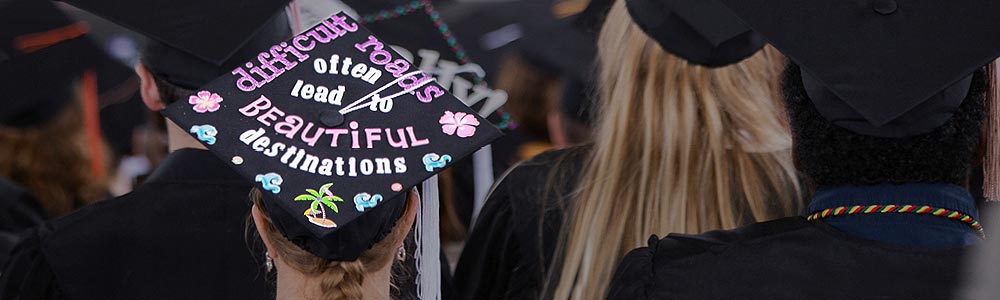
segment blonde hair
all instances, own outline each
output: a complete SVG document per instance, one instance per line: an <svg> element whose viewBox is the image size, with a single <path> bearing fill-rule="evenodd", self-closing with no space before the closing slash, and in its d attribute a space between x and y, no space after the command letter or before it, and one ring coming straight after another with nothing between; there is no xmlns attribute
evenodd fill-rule
<svg viewBox="0 0 1000 300"><path fill-rule="evenodd" d="M260 190L255 188L251 193L251 198L254 204L260 211L264 219L263 232L272 243L280 259L294 269L304 274L321 280L321 300L361 300L364 292L362 288L367 273L381 270L391 264L398 250L395 246L395 242L399 240L409 232L409 228L402 226L398 223L385 238L377 243L368 250L362 253L358 259L353 261L338 261L328 260L314 255L304 250L284 237L273 224L264 204Z"/></svg>
<svg viewBox="0 0 1000 300"><path fill-rule="evenodd" d="M791 138L776 84L784 61L773 49L765 49L740 63L715 69L695 65L666 52L631 21L622 1L618 1L611 10L599 38L601 110L594 147L579 183L576 200L562 233L555 262L546 290L554 289L554 299L577 299L605 295L616 263L630 250L644 245L651 234L698 233L709 230L733 228L755 220L765 220L796 213L801 205L799 185L790 152Z"/></svg>
<svg viewBox="0 0 1000 300"><path fill-rule="evenodd" d="M54 118L39 126L28 128L0 127L0 176L4 176L28 189L37 199L49 218L55 218L69 213L81 206L95 202L106 197L107 188L104 181L92 175L90 164L91 160L84 129L81 109L76 101L71 101Z"/></svg>

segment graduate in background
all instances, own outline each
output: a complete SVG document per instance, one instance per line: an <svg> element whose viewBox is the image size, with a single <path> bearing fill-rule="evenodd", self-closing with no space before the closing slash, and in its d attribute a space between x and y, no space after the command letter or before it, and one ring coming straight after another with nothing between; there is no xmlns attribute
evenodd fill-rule
<svg viewBox="0 0 1000 300"><path fill-rule="evenodd" d="M630 18L619 1L608 17L598 44L600 101L594 144L544 153L510 171L495 188L468 241L454 276L464 299L572 299L595 298L603 295L618 260L636 245L642 245L650 233L669 231L691 232L734 227L753 222L797 213L800 205L797 176L792 165L788 127L781 119L781 106L773 83L778 77L783 59L726 10L694 4L660 12L671 13L659 26L646 27L656 19ZM611 1L592 5L612 5Z"/></svg>
<svg viewBox="0 0 1000 300"><path fill-rule="evenodd" d="M93 72L103 63L114 64L90 41L85 24L72 21L46 1L9 1L0 6L0 58L0 76L3 108L0 112L0 266L4 265L10 252L19 239L19 232L42 223L46 219L62 216L84 205L104 198L107 194L102 179L94 172L102 165L94 157L102 154L90 146L103 146L99 139L89 139L85 128L97 129L96 118L85 123L84 106L96 110L97 103L83 101L81 91L85 90L81 78L85 72ZM33 16L26 20L22 16Z"/></svg>
<svg viewBox="0 0 1000 300"><path fill-rule="evenodd" d="M99 139L89 140L84 112L85 106L96 109L96 103L85 103L81 98L82 84L80 80L84 72L109 59L86 37L87 28L85 24L72 21L49 2L11 1L0 8L0 24L4 25L0 38L0 53L7 58L0 63L0 77L5 78L0 87L3 97L4 110L0 110L0 177L5 177L30 191L36 198L45 218L53 218L65 215L82 206L105 198L108 194L103 178L95 172L105 167L96 161L103 152L93 150L91 143L95 143L99 151L103 145ZM36 16L26 21L24 15Z"/></svg>
<svg viewBox="0 0 1000 300"><path fill-rule="evenodd" d="M817 187L806 217L793 217L746 226L741 229L692 235L672 234L663 239L651 238L647 246L631 252L620 265L610 291L609 299L818 299L947 299L954 296L963 255L984 236L975 201L965 186L982 149L986 150L986 198L997 199L998 121L995 60L1000 54L1000 42L996 39L1000 1L887 0L852 2L839 1L719 0L791 59L782 82L794 137L794 151L798 167ZM627 0L630 12L644 14L666 3L688 1Z"/></svg>
<svg viewBox="0 0 1000 300"><path fill-rule="evenodd" d="M246 198L251 186L206 150L183 129L168 124L171 153L149 179L133 193L90 206L66 217L47 223L35 230L15 252L0 281L0 299L269 299L271 294L262 269L263 251L256 251L246 241L246 222L250 207ZM136 1L110 3L106 1L66 1L142 33L150 38L142 53L142 64L135 68L140 77L142 98L150 110L161 110L169 103L188 100L187 90L196 88L221 75L228 74L239 64L257 55L260 49L284 40L291 36L284 8L288 1L259 1L233 11L229 1L174 1L170 2Z"/></svg>

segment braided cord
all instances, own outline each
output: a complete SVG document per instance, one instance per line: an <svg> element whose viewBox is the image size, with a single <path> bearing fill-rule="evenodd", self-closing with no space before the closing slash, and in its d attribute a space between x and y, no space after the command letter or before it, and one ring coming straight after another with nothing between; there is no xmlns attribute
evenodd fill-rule
<svg viewBox="0 0 1000 300"><path fill-rule="evenodd" d="M814 212L808 215L807 220L811 221L845 215L888 213L901 213L924 214L942 217L962 222L968 225L976 231L979 236L985 238L984 230L981 224L970 215L958 211L926 205L855 205L851 206L841 206L822 210Z"/></svg>

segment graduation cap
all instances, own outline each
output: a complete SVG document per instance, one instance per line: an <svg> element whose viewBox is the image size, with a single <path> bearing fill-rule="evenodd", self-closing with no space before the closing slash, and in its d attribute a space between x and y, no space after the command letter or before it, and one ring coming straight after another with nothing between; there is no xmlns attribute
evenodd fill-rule
<svg viewBox="0 0 1000 300"><path fill-rule="evenodd" d="M708 67L721 67L741 61L759 51L766 43L763 37L752 31L735 15L720 3L715 0L625 0L627 9L633 20L640 28L659 43L664 50L681 57L690 62Z"/></svg>
<svg viewBox="0 0 1000 300"><path fill-rule="evenodd" d="M822 116L838 126L860 134L886 138L903 138L927 133L947 122L957 110L969 92L972 73L1000 57L1000 41L993 36L1000 33L995 12L1000 11L1000 2L971 0L942 1L924 0L878 0L846 1L830 0L799 1L791 0L719 0L790 59L801 67L803 84L809 97ZM996 200L1000 193L1000 187L995 184L1000 167L995 160L1000 157L996 138L998 129L995 125L990 131L991 152L986 159L994 164L987 167L987 198ZM995 121L999 112L994 108L989 117Z"/></svg>
<svg viewBox="0 0 1000 300"><path fill-rule="evenodd" d="M17 0L4 2L0 9L0 25L5 29L0 32L0 72L4 79L0 84L0 91L4 92L4 109L0 111L0 126L29 127L44 123L58 115L66 105L77 98L75 83L84 71L104 61L103 52L85 36L88 29L85 24L71 20L48 1Z"/></svg>
<svg viewBox="0 0 1000 300"><path fill-rule="evenodd" d="M403 212L407 190L498 137L499 131L396 52L388 44L342 13L337 13L312 28L290 39L257 49L261 53L234 70L197 89L196 93L167 107L162 113L178 124L263 191L266 206L277 228L291 241L312 254L328 259L342 261L355 260L363 252L386 236ZM422 206L431 206L426 197Z"/></svg>
<svg viewBox="0 0 1000 300"><path fill-rule="evenodd" d="M143 0L64 0L69 4L90 12L144 35L150 39L143 50L143 61L151 72L170 82L183 88L194 89L223 74L227 74L247 58L258 53L247 49L260 49L292 36L284 8L290 0L185 0L165 1Z"/></svg>

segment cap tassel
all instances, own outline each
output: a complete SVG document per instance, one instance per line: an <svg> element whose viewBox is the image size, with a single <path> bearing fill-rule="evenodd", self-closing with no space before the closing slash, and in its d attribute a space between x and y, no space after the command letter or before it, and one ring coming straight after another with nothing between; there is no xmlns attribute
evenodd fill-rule
<svg viewBox="0 0 1000 300"><path fill-rule="evenodd" d="M107 175L104 150L103 138L101 134L98 94L97 76L95 70L86 70L81 77L81 90L83 118L90 161L91 176L103 180Z"/></svg>
<svg viewBox="0 0 1000 300"><path fill-rule="evenodd" d="M998 88L998 81L996 64L990 71L990 98L987 104L988 108L988 120L986 138L986 151L984 159L984 183L983 181L984 196L987 201L1000 201L1000 88Z"/></svg>
<svg viewBox="0 0 1000 300"><path fill-rule="evenodd" d="M441 300L440 286L441 274L439 223L439 207L438 176L434 175L423 182L423 193L417 218L415 232L416 249L415 253L417 276L417 298L423 300Z"/></svg>

